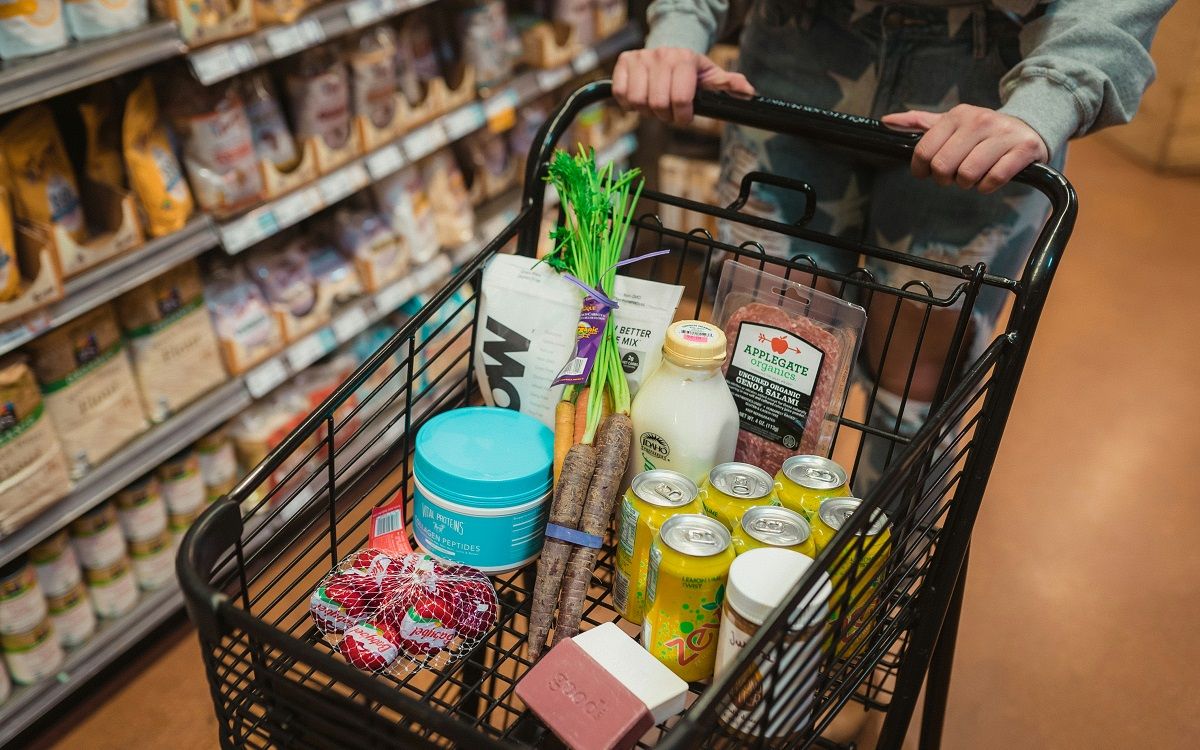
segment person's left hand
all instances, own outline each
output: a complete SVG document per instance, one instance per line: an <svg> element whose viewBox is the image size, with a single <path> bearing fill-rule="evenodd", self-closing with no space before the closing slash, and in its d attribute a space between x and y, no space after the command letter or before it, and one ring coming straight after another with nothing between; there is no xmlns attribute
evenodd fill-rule
<svg viewBox="0 0 1200 750"><path fill-rule="evenodd" d="M931 177L940 185L956 184L967 189L976 188L982 193L991 193L1009 182L1014 176L1031 163L1048 161L1048 150L1040 135L1021 119L987 108L961 104L944 113L909 111L885 115L881 120L891 127L926 131L917 144L911 165L912 173L919 178Z"/></svg>

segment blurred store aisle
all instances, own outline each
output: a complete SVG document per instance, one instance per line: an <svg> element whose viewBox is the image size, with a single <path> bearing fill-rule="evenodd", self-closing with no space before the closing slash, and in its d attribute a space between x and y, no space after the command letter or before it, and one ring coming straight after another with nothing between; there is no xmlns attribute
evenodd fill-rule
<svg viewBox="0 0 1200 750"><path fill-rule="evenodd" d="M1200 728L1200 692L1196 692L1193 666L1200 658L1193 622L1200 620L1200 559L1194 542L1200 527L1200 493L1195 458L1200 440L1200 391L1194 384L1200 361L1197 329L1200 322L1200 180L1163 177L1146 172L1095 141L1074 146L1068 170L1082 197L1080 221L1043 319L976 531L944 744L947 749L1189 747ZM39 746L59 748L215 748L216 727L194 637L182 625L175 636L126 665L93 700L70 715Z"/></svg>

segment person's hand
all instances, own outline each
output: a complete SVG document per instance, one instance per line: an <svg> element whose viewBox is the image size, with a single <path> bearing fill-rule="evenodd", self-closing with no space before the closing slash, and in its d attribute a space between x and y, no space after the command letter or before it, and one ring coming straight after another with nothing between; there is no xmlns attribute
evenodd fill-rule
<svg viewBox="0 0 1200 750"><path fill-rule="evenodd" d="M931 177L940 185L956 184L967 189L976 188L982 193L991 193L1007 183L1030 163L1048 161L1048 150L1040 135L1021 119L987 108L961 104L944 113L909 111L883 116L883 122L892 127L926 131L917 144L911 165L912 173L919 178Z"/></svg>
<svg viewBox="0 0 1200 750"><path fill-rule="evenodd" d="M719 67L707 57L683 48L658 48L624 52L618 57L613 76L613 93L621 107L653 115L666 122L683 125L691 121L693 116L693 101L697 87L749 96L755 93L754 89L743 75L727 71Z"/></svg>

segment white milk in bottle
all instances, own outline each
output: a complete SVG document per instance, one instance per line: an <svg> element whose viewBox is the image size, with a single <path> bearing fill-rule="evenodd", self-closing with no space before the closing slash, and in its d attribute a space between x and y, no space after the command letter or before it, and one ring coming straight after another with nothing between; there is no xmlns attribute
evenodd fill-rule
<svg viewBox="0 0 1200 750"><path fill-rule="evenodd" d="M726 337L720 328L705 322L690 320L676 322L667 329L661 364L640 388L632 404L631 413L634 429L633 454L630 470L668 469L681 473L699 483L713 466L733 460L739 428L739 413L721 370L726 357Z"/></svg>

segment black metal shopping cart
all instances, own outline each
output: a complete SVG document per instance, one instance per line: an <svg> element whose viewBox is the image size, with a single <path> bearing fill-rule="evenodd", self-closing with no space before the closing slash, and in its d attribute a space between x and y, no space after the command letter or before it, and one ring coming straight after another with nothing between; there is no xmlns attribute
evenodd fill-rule
<svg viewBox="0 0 1200 750"><path fill-rule="evenodd" d="M870 387L840 417L835 449L856 465L865 439L886 442L891 459L863 505L890 518L890 541L882 568L869 564L880 555L861 533L873 517L863 510L851 517L783 605L742 651L735 666L708 686L694 684L689 710L644 737L643 747L804 747L828 744L821 735L850 702L885 712L880 747L900 747L923 684L927 684L922 743L936 746L940 735L970 535L1046 295L1074 222L1077 201L1070 185L1055 171L1034 165L1018 179L1048 197L1050 214L1023 269L1015 278L1001 277L982 265L958 268L811 231L805 224L771 221L740 210L746 198L724 208L647 190L643 198L662 207L634 220L633 254L673 246L677 252L633 266L633 273L686 285L686 313L700 317L713 300L713 267L726 257L766 266L800 280L816 279L878 315L879 301L924 311L921 337L932 313L955 316L931 415L913 435L871 419L877 393ZM609 83L599 81L578 89L544 125L529 161L520 213L410 320L189 531L177 562L190 614L197 627L224 746L329 748L432 747L494 748L540 746L549 734L514 695L514 686L530 666L523 648L533 580L528 569L494 579L502 604L497 628L466 660L443 672L426 670L399 677L373 676L354 669L323 641L307 615L308 596L320 575L366 541L370 508L410 494L413 438L424 421L441 411L480 400L474 373L480 275L488 259L515 241L518 252L532 253L543 230L544 171L556 143L582 108L610 97ZM916 137L891 132L876 122L771 100L742 101L706 93L697 100L696 113L797 136L874 161L909 161ZM766 255L759 244L725 244L703 230L661 222L670 209L681 215L814 242L949 282L935 286L891 272L886 283L861 266L847 274L821 267L804 255L785 261ZM840 572L833 607L855 612L858 637L783 660L796 635L788 618L811 598L821 569ZM999 333L975 360L965 364L973 309L985 294L1005 296L1009 311ZM592 583L585 620L592 625L618 619L609 600L613 554L608 548ZM744 194L759 180L805 192L810 211L820 191L792 176L749 175ZM915 369L916 351L889 350L890 330L878 357L901 357Z"/></svg>

